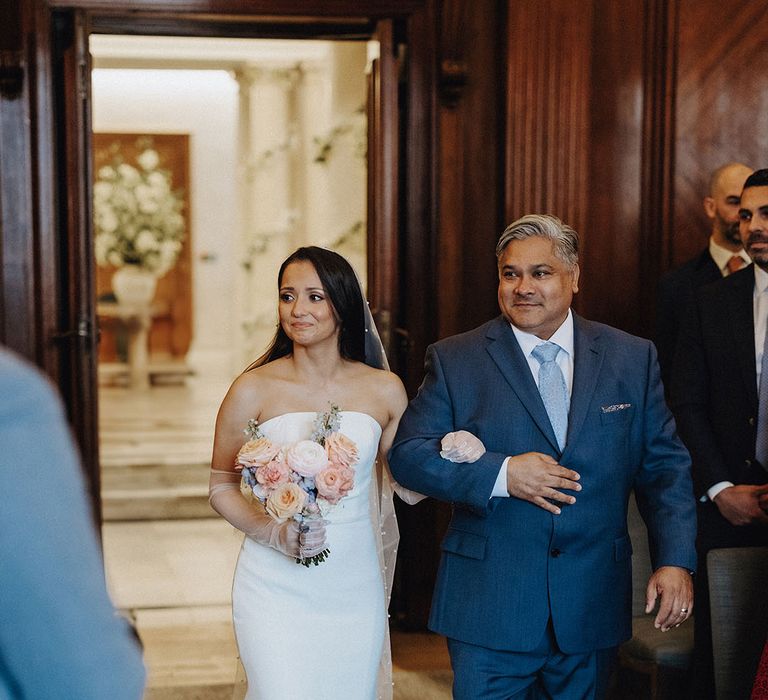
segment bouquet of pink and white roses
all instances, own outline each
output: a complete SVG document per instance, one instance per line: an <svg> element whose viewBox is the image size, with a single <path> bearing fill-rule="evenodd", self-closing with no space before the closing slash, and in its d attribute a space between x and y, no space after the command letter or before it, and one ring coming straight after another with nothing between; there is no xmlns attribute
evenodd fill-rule
<svg viewBox="0 0 768 700"><path fill-rule="evenodd" d="M354 468L358 460L357 445L339 431L340 419L338 406L332 405L329 411L317 414L311 438L286 445L275 444L263 435L255 419L250 420L244 431L249 440L239 449L234 468L241 470L243 480L271 517L280 522L292 518L300 522L306 519L321 518L354 488ZM325 560L331 550L326 549L311 558L296 558L297 562L308 566Z"/></svg>

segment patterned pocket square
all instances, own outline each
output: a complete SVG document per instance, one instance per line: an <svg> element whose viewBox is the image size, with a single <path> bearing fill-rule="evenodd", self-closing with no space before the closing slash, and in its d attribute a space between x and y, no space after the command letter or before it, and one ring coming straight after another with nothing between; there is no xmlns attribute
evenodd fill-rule
<svg viewBox="0 0 768 700"><path fill-rule="evenodd" d="M605 414L619 411L624 410L629 408L633 405L629 403L623 403L619 404L615 404L607 406L601 406L601 412Z"/></svg>

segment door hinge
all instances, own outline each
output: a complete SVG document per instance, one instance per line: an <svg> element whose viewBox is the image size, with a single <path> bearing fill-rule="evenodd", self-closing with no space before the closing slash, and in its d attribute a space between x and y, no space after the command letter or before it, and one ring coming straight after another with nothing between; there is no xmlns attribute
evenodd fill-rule
<svg viewBox="0 0 768 700"><path fill-rule="evenodd" d="M93 337L93 325L88 319L82 318L78 321L76 328L62 331L52 334L51 340L58 342L75 338L80 338L89 339Z"/></svg>

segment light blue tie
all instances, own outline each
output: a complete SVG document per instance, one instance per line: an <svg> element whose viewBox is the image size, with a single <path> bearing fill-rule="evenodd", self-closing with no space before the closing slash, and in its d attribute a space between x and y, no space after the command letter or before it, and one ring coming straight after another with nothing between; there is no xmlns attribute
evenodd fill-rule
<svg viewBox="0 0 768 700"><path fill-rule="evenodd" d="M768 471L768 331L765 336L761 366L761 372L758 396L758 414L756 444L756 458L764 468Z"/></svg>
<svg viewBox="0 0 768 700"><path fill-rule="evenodd" d="M540 363L539 374L539 391L548 415L560 449L564 448L566 439L568 419L568 399L567 388L563 374L555 359L561 348L556 343L546 342L535 347L531 354Z"/></svg>

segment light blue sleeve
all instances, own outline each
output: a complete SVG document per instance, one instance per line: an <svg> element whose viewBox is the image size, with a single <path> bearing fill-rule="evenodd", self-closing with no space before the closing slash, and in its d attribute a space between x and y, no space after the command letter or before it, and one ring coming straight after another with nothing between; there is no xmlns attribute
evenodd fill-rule
<svg viewBox="0 0 768 700"><path fill-rule="evenodd" d="M145 678L140 650L127 623L116 614L106 589L102 560L80 465L57 393L39 373L7 352L0 349L0 697L51 698L86 700L140 700Z"/></svg>

